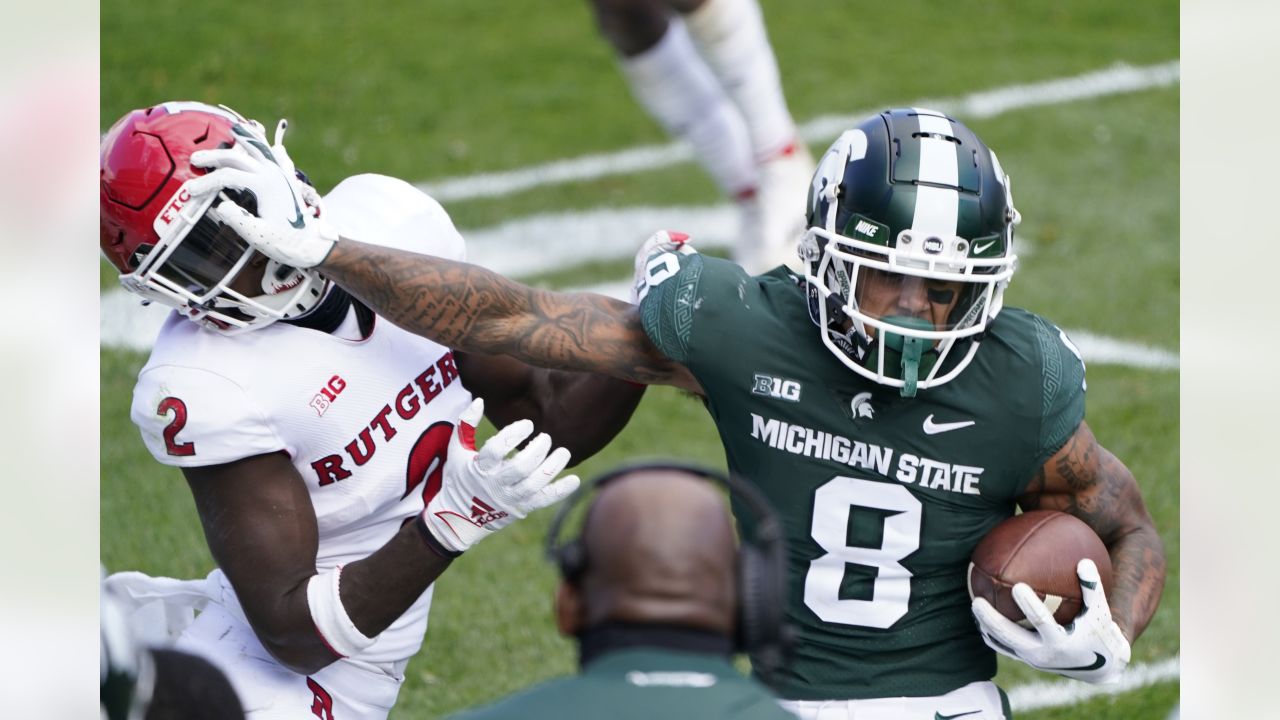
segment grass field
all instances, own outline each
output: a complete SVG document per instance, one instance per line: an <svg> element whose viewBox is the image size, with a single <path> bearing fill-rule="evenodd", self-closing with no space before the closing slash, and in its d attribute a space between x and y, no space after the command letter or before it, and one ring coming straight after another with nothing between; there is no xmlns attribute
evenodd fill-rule
<svg viewBox="0 0 1280 720"><path fill-rule="evenodd" d="M182 5L106 0L101 4L103 126L132 108L171 98L224 102L267 123L290 117L290 152L323 191L355 172L377 172L429 182L666 142L665 136L633 102L604 43L597 37L585 2L531 3L443 0L365 4L337 2ZM1042 313L1064 327L1173 351L1178 348L1178 86L1164 87L1006 112L971 121L1013 177L1027 255L1005 301ZM1178 57L1178 5L1172 0L1132 3L1091 0L1007 3L905 1L878 5L793 0L762 0L792 109L798 121L1065 77L1124 63L1144 67ZM460 560L439 583L425 648L410 664L395 718L432 718L574 669L573 647L555 634L549 615L553 571L539 560L539 544L549 516L544 511L514 526ZM101 553L106 567L185 577L205 574L212 566L181 474L151 461L128 419L129 394L145 353L104 346L101 359ZM1166 544L1171 566L1161 609L1135 649L1135 664L1161 662L1179 653L1179 373L1093 363L1089 372L1089 422L1101 440L1135 471ZM446 204L464 234L541 213L639 206L707 206L721 201L701 169L686 163L640 173L538 187L501 198L463 198ZM666 388L651 389L632 423L605 451L580 466L586 475L636 454L676 454L722 465L718 440L702 407ZM1178 700L1177 678L1120 694L1018 714L1023 718L1163 718ZM535 278L550 286L579 286L626 277L630 261L619 259L582 263L566 256L560 266ZM1005 688L1054 679L1008 662L997 679ZM104 292L115 285L111 273L103 271ZM636 227L634 243L656 228Z"/></svg>

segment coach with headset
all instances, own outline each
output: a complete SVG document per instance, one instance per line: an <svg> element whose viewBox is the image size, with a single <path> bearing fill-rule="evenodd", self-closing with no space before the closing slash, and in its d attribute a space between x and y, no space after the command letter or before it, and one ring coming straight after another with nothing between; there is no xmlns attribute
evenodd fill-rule
<svg viewBox="0 0 1280 720"><path fill-rule="evenodd" d="M549 530L547 551L563 576L554 602L558 629L579 641L580 674L538 685L486 707L456 716L456 720L515 718L699 719L794 720L763 685L740 674L730 662L733 652L750 653L756 673L766 675L785 658L786 636L782 613L782 537L777 519L755 489L721 474L695 466L667 462L622 466L586 484L561 509ZM735 543L732 521L718 486L727 488L757 519L755 537ZM566 521L575 506L594 491L579 538L561 540Z"/></svg>

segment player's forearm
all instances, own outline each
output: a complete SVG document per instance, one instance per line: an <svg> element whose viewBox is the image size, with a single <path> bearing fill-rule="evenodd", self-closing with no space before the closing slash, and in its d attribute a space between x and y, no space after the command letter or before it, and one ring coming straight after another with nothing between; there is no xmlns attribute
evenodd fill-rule
<svg viewBox="0 0 1280 720"><path fill-rule="evenodd" d="M647 340L633 306L604 296L587 293L559 293L531 288L478 266L345 240L338 242L319 269L395 324L452 348L479 353L509 355L534 366L563 370L594 372L643 383L670 382L679 369Z"/></svg>
<svg viewBox="0 0 1280 720"><path fill-rule="evenodd" d="M522 306L527 306L526 288L478 266L345 239L336 244L318 270L358 297L379 314L405 329L452 348L493 354L512 352L513 337L503 329L506 324L517 320Z"/></svg>
<svg viewBox="0 0 1280 720"><path fill-rule="evenodd" d="M342 569L340 587L341 602L347 615L359 631L371 639L385 630L408 609L449 565L452 561L433 552L427 547L415 525L409 522L389 542L366 558L346 565ZM314 608L309 605L308 578L288 590L273 603L254 602L253 607L271 607L270 617L249 616L255 632L264 645L281 664L300 674L312 674L340 658L318 631Z"/></svg>
<svg viewBox="0 0 1280 720"><path fill-rule="evenodd" d="M1114 620L1131 643L1140 636L1157 609L1166 578L1166 561L1162 542L1153 525L1147 524L1136 528L1111 544L1108 548L1113 567L1112 587L1107 589L1109 603Z"/></svg>
<svg viewBox="0 0 1280 720"><path fill-rule="evenodd" d="M382 547L364 559L344 566L341 579L341 596L344 608L354 624L366 636L373 637L382 632L404 613L449 566L452 561L431 550L426 544L416 523L411 522L406 524Z"/></svg>

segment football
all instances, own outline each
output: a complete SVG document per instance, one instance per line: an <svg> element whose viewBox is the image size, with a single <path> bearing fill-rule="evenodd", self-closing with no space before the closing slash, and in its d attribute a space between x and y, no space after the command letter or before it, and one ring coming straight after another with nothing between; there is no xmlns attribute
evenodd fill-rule
<svg viewBox="0 0 1280 720"><path fill-rule="evenodd" d="M1030 627L1012 595L1012 587L1019 582L1028 584L1047 605L1057 622L1066 625L1078 615L1082 607L1081 592L1076 567L1079 560L1088 557L1096 563L1105 590L1109 590L1112 578L1112 567L1106 548L1101 540L1087 524L1070 514L1046 509L1022 513L1000 523L980 541L971 558L968 573L968 587L971 598L983 597L1005 617Z"/></svg>

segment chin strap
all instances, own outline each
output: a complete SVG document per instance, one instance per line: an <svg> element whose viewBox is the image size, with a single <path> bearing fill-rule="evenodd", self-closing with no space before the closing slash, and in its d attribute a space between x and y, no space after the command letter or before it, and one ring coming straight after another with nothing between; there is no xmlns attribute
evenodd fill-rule
<svg viewBox="0 0 1280 720"><path fill-rule="evenodd" d="M901 397L912 397L916 395L919 378L931 371L938 358L937 353L931 352L933 343L926 339L889 332L885 332L883 346L886 350L886 370L892 367L900 369L900 378L904 383L900 391ZM935 329L932 324L925 320L918 318L892 316L884 318L885 322L909 329L930 331ZM878 361L877 352L873 352L868 363L868 367L875 367Z"/></svg>

